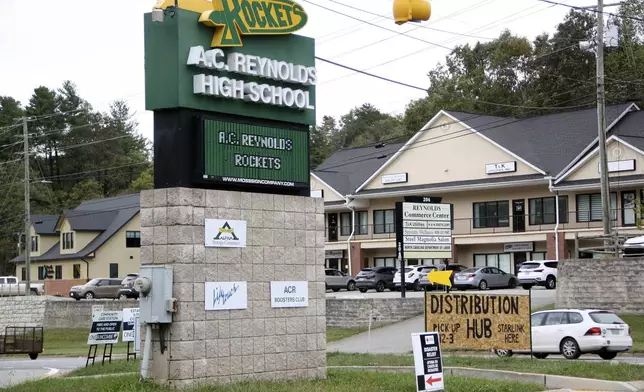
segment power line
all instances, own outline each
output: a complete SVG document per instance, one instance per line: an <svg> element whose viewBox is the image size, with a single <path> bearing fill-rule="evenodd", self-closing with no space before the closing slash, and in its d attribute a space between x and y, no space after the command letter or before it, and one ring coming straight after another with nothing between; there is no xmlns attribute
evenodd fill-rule
<svg viewBox="0 0 644 392"><path fill-rule="evenodd" d="M57 150L62 151L63 151L80 147L83 147L96 144L112 141L125 138L131 136L129 135L122 135L120 136L114 137L106 139L95 141L78 144L74 145L58 147Z"/></svg>
<svg viewBox="0 0 644 392"><path fill-rule="evenodd" d="M342 64L316 56L315 58L321 61L343 68L372 77L392 83L422 91L427 92L427 88L416 86L373 74ZM538 107L521 105L517 105L498 103L476 99L470 99L463 97L460 98L463 99L475 102L496 106L511 108L533 109L542 110L556 110L577 108L580 106L554 107Z"/></svg>
<svg viewBox="0 0 644 392"><path fill-rule="evenodd" d="M581 7L562 3L550 0L539 0L539 1L550 4L555 5L562 6L581 11L591 12L599 14L607 15L623 19L628 19L640 22L644 22L644 19L630 16L624 16L604 11L600 11L594 8L590 7L586 8L587 7Z"/></svg>

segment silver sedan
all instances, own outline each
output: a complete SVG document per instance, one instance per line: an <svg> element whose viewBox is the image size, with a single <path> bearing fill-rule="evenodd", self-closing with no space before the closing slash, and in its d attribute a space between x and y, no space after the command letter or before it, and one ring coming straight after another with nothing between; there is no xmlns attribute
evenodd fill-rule
<svg viewBox="0 0 644 392"><path fill-rule="evenodd" d="M455 274L453 287L462 290L470 288L477 288L480 290L486 290L489 288L515 288L517 285L517 278L513 275L505 272L495 267L484 266L467 269Z"/></svg>

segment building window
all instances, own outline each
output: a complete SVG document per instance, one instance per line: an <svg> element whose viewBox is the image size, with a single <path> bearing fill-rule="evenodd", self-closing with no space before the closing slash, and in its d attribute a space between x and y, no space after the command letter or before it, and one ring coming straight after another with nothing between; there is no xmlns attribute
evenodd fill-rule
<svg viewBox="0 0 644 392"><path fill-rule="evenodd" d="M74 249L74 233L72 232L62 233L63 238L62 243L62 249L65 250L69 250Z"/></svg>
<svg viewBox="0 0 644 392"><path fill-rule="evenodd" d="M38 252L39 246L39 237L37 236L32 236L31 239L31 252Z"/></svg>
<svg viewBox="0 0 644 392"><path fill-rule="evenodd" d="M505 227L509 227L509 201L494 201L492 202L482 202L473 204L474 228L484 228Z"/></svg>
<svg viewBox="0 0 644 392"><path fill-rule="evenodd" d="M140 248L141 244L140 233L140 231L126 231L126 248Z"/></svg>
<svg viewBox="0 0 644 392"><path fill-rule="evenodd" d="M546 252L532 252L531 255L530 261L541 261L546 259Z"/></svg>
<svg viewBox="0 0 644 392"><path fill-rule="evenodd" d="M555 224L556 222L556 201L555 197L546 197L544 198L539 198L529 199L529 209L530 225ZM568 223L568 196L559 196L559 223Z"/></svg>
<svg viewBox="0 0 644 392"><path fill-rule="evenodd" d="M62 265L56 265L55 268L55 279L57 280L61 280L62 278Z"/></svg>
<svg viewBox="0 0 644 392"><path fill-rule="evenodd" d="M119 273L118 271L119 267L117 263L110 263L109 268L110 278L118 278Z"/></svg>
<svg viewBox="0 0 644 392"><path fill-rule="evenodd" d="M73 267L73 279L80 279L81 277L81 265L79 264L74 264Z"/></svg>
<svg viewBox="0 0 644 392"><path fill-rule="evenodd" d="M22 281L26 281L27 279L26 269L27 268L23 267L21 269L21 279Z"/></svg>
<svg viewBox="0 0 644 392"><path fill-rule="evenodd" d="M356 217L356 221L355 232L356 235L364 235L368 234L368 212L366 211L360 211L355 213Z"/></svg>
<svg viewBox="0 0 644 392"><path fill-rule="evenodd" d="M507 273L511 272L511 255L507 253L502 254L474 254L474 267L478 267L489 266L498 268L503 271Z"/></svg>
<svg viewBox="0 0 644 392"><path fill-rule="evenodd" d="M396 258L394 257L375 257L374 260L374 267L396 267Z"/></svg>
<svg viewBox="0 0 644 392"><path fill-rule="evenodd" d="M40 266L37 268L38 276L38 280L43 280L47 279L48 272L46 266Z"/></svg>
<svg viewBox="0 0 644 392"><path fill-rule="evenodd" d="M351 234L352 220L352 214L350 213L341 213L340 217L341 231L341 236L348 236Z"/></svg>
<svg viewBox="0 0 644 392"><path fill-rule="evenodd" d="M576 196L577 212L577 222L589 222L602 221L603 212L602 209L601 193L597 193L595 194L585 194ZM610 195L611 220L617 220L617 194L613 192Z"/></svg>
<svg viewBox="0 0 644 392"><path fill-rule="evenodd" d="M374 234L395 233L395 210L377 210L373 211L374 223Z"/></svg>
<svg viewBox="0 0 644 392"><path fill-rule="evenodd" d="M636 204L636 191L623 191L622 194L622 226L635 226L637 222L635 210Z"/></svg>

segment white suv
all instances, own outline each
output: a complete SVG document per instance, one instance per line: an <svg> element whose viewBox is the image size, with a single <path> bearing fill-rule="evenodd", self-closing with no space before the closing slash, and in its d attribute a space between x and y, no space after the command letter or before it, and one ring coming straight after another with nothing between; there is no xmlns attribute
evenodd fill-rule
<svg viewBox="0 0 644 392"><path fill-rule="evenodd" d="M410 288L416 291L421 291L422 289L420 282L420 272L424 269L430 267L421 265L414 265L405 267L404 271L405 275L405 285L408 290ZM393 281L396 290L401 290L401 274L399 270L395 275Z"/></svg>
<svg viewBox="0 0 644 392"><path fill-rule="evenodd" d="M544 286L548 289L555 289L557 280L557 271L558 261L530 261L522 264L517 275L520 285L522 285L524 289L530 289L533 285Z"/></svg>

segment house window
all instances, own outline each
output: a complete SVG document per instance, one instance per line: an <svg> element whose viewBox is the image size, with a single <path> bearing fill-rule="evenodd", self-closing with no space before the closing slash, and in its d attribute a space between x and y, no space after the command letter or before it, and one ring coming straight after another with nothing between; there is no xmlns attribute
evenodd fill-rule
<svg viewBox="0 0 644 392"><path fill-rule="evenodd" d="M56 265L55 268L55 279L57 280L61 280L62 278L62 265Z"/></svg>
<svg viewBox="0 0 644 392"><path fill-rule="evenodd" d="M530 225L555 224L556 222L556 201L555 197L546 197L544 198L539 198L529 199L529 207ZM559 196L559 223L568 223L568 196Z"/></svg>
<svg viewBox="0 0 644 392"><path fill-rule="evenodd" d="M355 213L356 217L356 221L355 232L356 235L364 235L368 234L368 212L366 211L360 211Z"/></svg>
<svg viewBox="0 0 644 392"><path fill-rule="evenodd" d="M48 272L46 267L44 266L40 266L37 268L38 276L38 280L43 280L47 279Z"/></svg>
<svg viewBox="0 0 644 392"><path fill-rule="evenodd" d="M80 279L81 277L81 265L79 264L74 264L73 267L73 279Z"/></svg>
<svg viewBox="0 0 644 392"><path fill-rule="evenodd" d="M395 210L376 210L373 212L374 222L374 234L395 233Z"/></svg>
<svg viewBox="0 0 644 392"><path fill-rule="evenodd" d="M621 193L622 199L622 226L635 226L637 221L636 216L635 210L636 204L636 191L625 191Z"/></svg>
<svg viewBox="0 0 644 392"><path fill-rule="evenodd" d="M351 235L352 218L351 213L341 213L340 216L341 232L341 236L347 236Z"/></svg>
<svg viewBox="0 0 644 392"><path fill-rule="evenodd" d="M140 248L141 244L140 233L140 231L126 231L126 248Z"/></svg>
<svg viewBox="0 0 644 392"><path fill-rule="evenodd" d="M505 227L509 227L509 201L494 201L492 202L482 202L473 204L473 212L474 220L473 222L474 228L484 228Z"/></svg>
<svg viewBox="0 0 644 392"><path fill-rule="evenodd" d="M602 221L603 212L602 207L601 195L599 192L595 194L585 194L576 196L577 212L577 222L589 222ZM617 194L613 191L610 195L611 220L617 220Z"/></svg>
<svg viewBox="0 0 644 392"><path fill-rule="evenodd" d="M39 246L39 240L38 236L32 236L31 239L31 252L38 252Z"/></svg>
<svg viewBox="0 0 644 392"><path fill-rule="evenodd" d="M119 273L118 271L119 267L117 263L110 263L109 268L110 278L118 278Z"/></svg>
<svg viewBox="0 0 644 392"><path fill-rule="evenodd" d="M395 267L396 265L396 258L394 257L375 257L374 260L374 267Z"/></svg>
<svg viewBox="0 0 644 392"><path fill-rule="evenodd" d="M507 273L511 272L511 255L507 253L502 254L474 254L474 266L476 267L489 266L498 268L503 271Z"/></svg>
<svg viewBox="0 0 644 392"><path fill-rule="evenodd" d="M21 270L21 279L22 281L26 281L27 279L26 274L27 276L26 272L26 268L24 267L22 267Z"/></svg>
<svg viewBox="0 0 644 392"><path fill-rule="evenodd" d="M62 233L63 238L62 243L62 249L65 250L69 250L74 249L74 233L72 232Z"/></svg>

